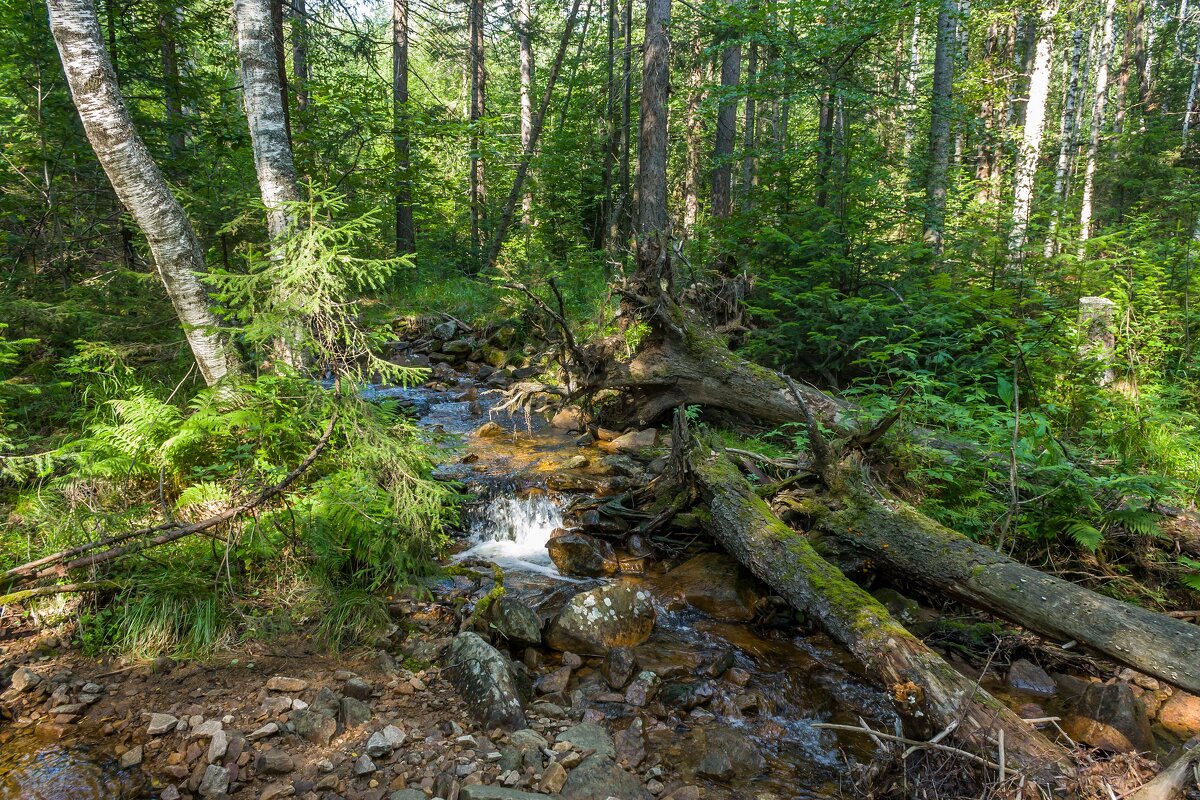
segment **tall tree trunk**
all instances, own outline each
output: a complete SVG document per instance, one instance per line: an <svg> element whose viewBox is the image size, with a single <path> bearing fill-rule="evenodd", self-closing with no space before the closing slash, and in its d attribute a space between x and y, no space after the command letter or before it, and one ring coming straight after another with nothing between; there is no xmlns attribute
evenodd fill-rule
<svg viewBox="0 0 1200 800"><path fill-rule="evenodd" d="M992 195L993 162L998 160L995 141L996 113L994 94L997 88L993 85L987 85L980 107L979 118L981 128L976 149L976 163L975 176L977 188L975 201L982 204L990 202ZM986 66L985 72L992 74L997 55L1000 34L998 24L993 21L989 26L985 37L983 49L983 59Z"/></svg>
<svg viewBox="0 0 1200 800"><path fill-rule="evenodd" d="M757 121L756 117L757 107L754 95L758 69L758 42L753 42L750 46L747 61L746 80L747 90L745 102L743 133L743 151L741 185L741 196L745 209L751 208L750 195L756 179L756 160L754 153Z"/></svg>
<svg viewBox="0 0 1200 800"><path fill-rule="evenodd" d="M913 25L909 46L909 61L904 86L904 98L902 108L904 120L903 158L906 165L911 155L913 141L915 136L915 118L917 82L920 68L920 38L921 10L919 5L914 12Z"/></svg>
<svg viewBox="0 0 1200 800"><path fill-rule="evenodd" d="M548 114L550 101L575 24L581 0L573 0L555 55L548 74L536 117L533 118L528 140L523 147L522 158L518 166L511 191L503 208L487 251L484 265L489 268L495 265L508 230L514 217L517 200L521 193Z"/></svg>
<svg viewBox="0 0 1200 800"><path fill-rule="evenodd" d="M616 43L619 27L618 5L616 0L607 0L605 105L602 111L599 127L603 138L601 203L597 211L592 233L592 244L595 249L607 249L609 230L608 221L614 201L613 184L618 145L616 111L619 100L616 84Z"/></svg>
<svg viewBox="0 0 1200 800"><path fill-rule="evenodd" d="M925 240L938 256L943 252L950 144L953 82L954 76L956 37L955 9L952 0L943 0L938 16L932 91L928 176L926 183L926 205L924 231Z"/></svg>
<svg viewBox="0 0 1200 800"><path fill-rule="evenodd" d="M181 17L182 9L175 7L173 2L163 3L158 16L158 24L161 40L161 57L168 146L174 163L182 154L186 146L182 104L180 74L178 56L178 45L176 35L177 24Z"/></svg>
<svg viewBox="0 0 1200 800"><path fill-rule="evenodd" d="M277 242L289 232L292 224L292 215L287 206L301 200L288 131L283 89L279 80L276 42L273 31L272 0L235 0L234 9L237 32L237 42L246 112L262 199L267 212L268 231L273 242Z"/></svg>
<svg viewBox="0 0 1200 800"><path fill-rule="evenodd" d="M484 53L484 0L470 0L468 7L468 36L470 95L469 113L471 134L470 139L471 160L469 183L472 246L475 250L473 264L475 269L481 267L482 249L486 232L486 190L483 159L481 149L481 125L486 112L486 75Z"/></svg>
<svg viewBox="0 0 1200 800"><path fill-rule="evenodd" d="M309 102L308 23L306 0L291 0L294 11L292 19L292 51L293 81L297 110L301 118L297 126L299 130L303 130L303 116L307 110Z"/></svg>
<svg viewBox="0 0 1200 800"><path fill-rule="evenodd" d="M274 63L277 74L277 83L284 120L284 128L290 148L292 136L288 82L286 70L286 45L284 33L284 21L283 0L269 0L270 24L271 35L274 46Z"/></svg>
<svg viewBox="0 0 1200 800"><path fill-rule="evenodd" d="M522 152L528 155L531 151L531 141L533 137L533 102L534 60L531 35L532 15L532 0L519 0L518 13L518 22L520 86L520 133ZM532 196L527 190L522 199L522 224L527 226L531 224Z"/></svg>
<svg viewBox="0 0 1200 800"><path fill-rule="evenodd" d="M969 32L970 0L960 0L957 4L956 12L954 17L956 36L954 60L955 64L955 72L961 75L965 72L969 64ZM953 164L957 171L963 166L966 150L968 125L965 119L960 117L953 125L955 132L954 141Z"/></svg>
<svg viewBox="0 0 1200 800"><path fill-rule="evenodd" d="M1085 243L1090 238L1097 160L1104 120L1108 89L1109 63L1112 57L1114 46L1113 20L1115 9L1115 0L1107 0L1102 25L1102 32L1097 48L1097 63L1089 139L1085 163L1085 170L1081 204L1079 239L1079 255L1083 258Z"/></svg>
<svg viewBox="0 0 1200 800"><path fill-rule="evenodd" d="M92 0L48 0L50 26L63 64L68 86L89 140L119 199L145 234L161 280L179 318L203 379L210 386L239 370L235 352L211 310L208 297L198 277L204 268L204 251L186 215L135 129L102 43L100 26Z"/></svg>
<svg viewBox="0 0 1200 800"><path fill-rule="evenodd" d="M698 36L693 41L691 56L693 60L689 83L687 115L686 163L684 181L684 206L683 229L685 237L693 236L699 215L700 199L700 189L702 178L702 157L703 121L700 111L704 96L705 60L703 56L703 44Z"/></svg>
<svg viewBox="0 0 1200 800"><path fill-rule="evenodd" d="M819 208L827 208L829 204L829 194L834 147L834 135L835 115L833 90L828 85L819 98L818 115L817 166L815 205Z"/></svg>
<svg viewBox="0 0 1200 800"><path fill-rule="evenodd" d="M408 103L409 99L408 77L409 67L409 0L393 0L392 38L392 64L393 68L392 85L393 139L395 199L395 247L397 255L415 252L416 246L412 199L411 146Z"/></svg>
<svg viewBox="0 0 1200 800"><path fill-rule="evenodd" d="M1114 117L1113 132L1118 136L1123 133L1127 107L1129 83L1133 51L1133 41L1134 31L1131 16L1127 8L1124 15L1125 20L1120 64L1118 68L1116 82L1117 88L1116 105ZM1114 150L1115 157L1118 150Z"/></svg>
<svg viewBox="0 0 1200 800"><path fill-rule="evenodd" d="M1008 256L1009 270L1015 272L1023 264L1033 197L1034 180L1039 160L1053 59L1054 20L1057 10L1057 0L1044 0L1045 4L1040 12L1036 36L1036 50L1030 78L1028 98L1024 115L1024 131L1014 170L1014 196L1011 229L1008 242Z"/></svg>
<svg viewBox="0 0 1200 800"><path fill-rule="evenodd" d="M670 0L647 0L643 52L643 74L640 108L637 185L637 268L635 289L653 297L670 290L673 281L669 253L667 203L667 139L668 121Z"/></svg>
<svg viewBox="0 0 1200 800"><path fill-rule="evenodd" d="M721 53L720 76L720 98L718 106L713 154L712 187L712 215L717 218L728 218L732 212L733 201L732 190L732 158L736 136L738 101L736 95L740 81L741 63L741 44L735 41L726 44ZM728 28L723 35L726 40L735 39L736 33Z"/></svg>
<svg viewBox="0 0 1200 800"><path fill-rule="evenodd" d="M1183 117L1183 140L1186 147L1189 137L1189 133L1196 110L1196 102L1197 96L1200 91L1200 32L1198 32L1192 61L1193 67Z"/></svg>
<svg viewBox="0 0 1200 800"><path fill-rule="evenodd" d="M1071 157L1075 147L1075 127L1080 87L1080 76L1083 53L1083 29L1075 28L1072 34L1072 46L1069 59L1067 85L1060 121L1059 148L1051 210L1043 253L1048 260L1057 252L1056 234L1062 207L1068 195L1068 178L1071 162Z"/></svg>

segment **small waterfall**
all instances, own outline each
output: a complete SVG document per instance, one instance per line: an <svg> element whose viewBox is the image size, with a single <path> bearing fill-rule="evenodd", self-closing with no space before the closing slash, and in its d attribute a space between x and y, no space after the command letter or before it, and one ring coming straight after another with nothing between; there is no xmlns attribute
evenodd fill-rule
<svg viewBox="0 0 1200 800"><path fill-rule="evenodd" d="M472 546L457 556L455 560L476 557L494 562L503 568L535 572L560 577L546 550L546 544L554 530L563 526L562 510L553 499L542 493L524 497L505 495L495 497L470 518L470 539Z"/></svg>

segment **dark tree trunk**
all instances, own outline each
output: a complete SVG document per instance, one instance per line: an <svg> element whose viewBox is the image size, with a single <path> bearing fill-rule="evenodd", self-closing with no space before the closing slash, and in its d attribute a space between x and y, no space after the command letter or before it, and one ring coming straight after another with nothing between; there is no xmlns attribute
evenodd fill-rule
<svg viewBox="0 0 1200 800"><path fill-rule="evenodd" d="M286 45L284 33L284 23L283 0L270 0L270 10L271 28L275 57L275 68L277 72L280 97L283 113L284 125L290 149L292 141L292 135L288 81L286 69Z"/></svg>
<svg viewBox="0 0 1200 800"><path fill-rule="evenodd" d="M952 0L945 0L938 14L933 80L928 173L926 184L926 206L924 230L925 239L931 246L936 254L940 255L943 249L951 132L952 92L955 56L954 51L957 44L955 14Z"/></svg>
<svg viewBox="0 0 1200 800"><path fill-rule="evenodd" d="M468 34L470 97L469 113L471 129L470 143L471 157L469 186L472 248L474 247L473 268L477 270L482 264L482 250L486 233L486 190L483 157L481 151L481 125L486 112L486 80L484 38L484 0L470 0L468 8Z"/></svg>
<svg viewBox="0 0 1200 800"><path fill-rule="evenodd" d="M732 190L733 167L732 158L736 137L738 102L736 95L740 81L741 63L741 43L726 44L721 54L720 73L720 98L718 106L713 154L712 185L712 215L717 218L728 218L732 212L733 203ZM736 34L728 30L726 37L732 39Z"/></svg>
<svg viewBox="0 0 1200 800"><path fill-rule="evenodd" d="M413 214L411 180L411 147L408 105L409 101L408 77L409 43L408 0L393 0L393 24L392 57L393 73L392 90L394 175L395 191L395 248L397 254L411 253L416 251L415 228Z"/></svg>
<svg viewBox="0 0 1200 800"><path fill-rule="evenodd" d="M159 12L158 23L161 40L161 56L168 145L174 163L182 155L186 145L176 29L181 10L166 2Z"/></svg>
<svg viewBox="0 0 1200 800"><path fill-rule="evenodd" d="M294 12L292 26L292 53L293 75L297 111L302 118L308 108L309 98L308 87L309 75L308 52L308 25L306 0L292 0ZM296 127L303 131L303 118Z"/></svg>
<svg viewBox="0 0 1200 800"><path fill-rule="evenodd" d="M670 292L672 277L669 253L667 203L667 125L669 78L669 46L670 0L647 0L643 61L643 76L641 97L638 160L637 223L637 263L636 290L653 295Z"/></svg>

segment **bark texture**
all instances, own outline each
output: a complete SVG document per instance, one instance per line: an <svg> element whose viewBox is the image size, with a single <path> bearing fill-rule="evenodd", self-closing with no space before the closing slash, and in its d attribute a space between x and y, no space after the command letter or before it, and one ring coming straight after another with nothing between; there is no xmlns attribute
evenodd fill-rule
<svg viewBox="0 0 1200 800"><path fill-rule="evenodd" d="M411 179L411 144L408 107L409 97L408 79L409 57L409 0L393 0L392 38L393 76L392 84L393 120L393 148L395 177L395 244L397 255L415 252L416 246L415 227L413 215Z"/></svg>
<svg viewBox="0 0 1200 800"><path fill-rule="evenodd" d="M1072 47L1069 57L1067 82L1060 123L1059 146L1051 211L1043 253L1046 258L1052 257L1057 251L1056 236L1062 205L1066 200L1068 192L1068 179L1076 144L1075 139L1083 47L1083 30L1077 27L1072 34Z"/></svg>
<svg viewBox="0 0 1200 800"><path fill-rule="evenodd" d="M955 50L957 43L956 24L952 0L945 0L939 10L934 64L928 174L926 184L926 208L924 230L925 239L937 254L941 255L943 248L951 138L952 91L955 65Z"/></svg>
<svg viewBox="0 0 1200 800"><path fill-rule="evenodd" d="M1113 21L1116 0L1107 0L1100 39L1097 48L1097 64L1092 109L1090 134L1085 163L1084 181L1081 204L1079 239L1081 257L1086 242L1090 237L1095 185L1095 175L1107 100L1109 67L1115 44Z"/></svg>
<svg viewBox="0 0 1200 800"><path fill-rule="evenodd" d="M67 82L87 136L120 201L127 208L146 237L160 277L177 314L204 381L211 386L238 369L235 352L211 311L208 297L198 277L204 268L204 253L188 217L169 188L159 168L135 130L104 47L95 8L92 0L48 0L50 26L63 64Z"/></svg>
<svg viewBox="0 0 1200 800"><path fill-rule="evenodd" d="M736 94L740 80L741 64L741 48L739 43L726 45L721 54L720 75L721 96L718 106L713 154L712 187L712 213L714 217L725 218L731 214L733 205L732 187L733 169L732 159L736 135L738 103Z"/></svg>
<svg viewBox="0 0 1200 800"><path fill-rule="evenodd" d="M669 48L670 0L647 0L643 54L643 77L640 110L637 188L637 281L640 289L656 294L671 289L671 271L668 251L667 180L667 126L669 79Z"/></svg>

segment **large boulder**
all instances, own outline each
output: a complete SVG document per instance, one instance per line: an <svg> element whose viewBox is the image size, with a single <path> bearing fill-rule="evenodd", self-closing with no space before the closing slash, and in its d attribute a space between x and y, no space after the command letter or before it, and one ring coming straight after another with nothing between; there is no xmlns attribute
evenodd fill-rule
<svg viewBox="0 0 1200 800"><path fill-rule="evenodd" d="M1200 697L1177 689L1159 710L1157 720L1160 725L1169 732L1182 740L1187 740L1194 736L1200 735Z"/></svg>
<svg viewBox="0 0 1200 800"><path fill-rule="evenodd" d="M657 582L663 594L696 608L714 619L739 622L747 622L754 618L756 605L764 594L757 579L735 560L721 553L709 552L695 556L662 576Z"/></svg>
<svg viewBox="0 0 1200 800"><path fill-rule="evenodd" d="M622 800L653 800L653 795L650 794L637 776L617 764L609 757L597 754L588 757L570 772L561 793L564 800L605 800L610 797L616 797Z"/></svg>
<svg viewBox="0 0 1200 800"><path fill-rule="evenodd" d="M556 650L602 656L615 647L635 647L649 638L655 624L656 614L650 594L637 584L623 581L576 594L557 615L551 623L545 637L546 644Z"/></svg>
<svg viewBox="0 0 1200 800"><path fill-rule="evenodd" d="M565 575L594 577L613 574L619 569L615 552L608 542L583 533L571 532L558 528L547 544L547 549L552 560L560 572Z"/></svg>
<svg viewBox="0 0 1200 800"><path fill-rule="evenodd" d="M681 748L682 765L684 774L691 777L699 777L726 782L737 780L747 780L755 777L765 769L767 763L758 748L746 735L722 725L709 725L694 730L683 742Z"/></svg>
<svg viewBox="0 0 1200 800"><path fill-rule="evenodd" d="M526 723L513 666L507 658L477 634L469 631L460 634L453 640L445 656L444 671L464 700L470 713L485 728L499 727L506 730L525 729Z"/></svg>
<svg viewBox="0 0 1200 800"><path fill-rule="evenodd" d="M1153 739L1145 708L1127 683L1104 684L1090 683L1067 716L1062 721L1063 730L1074 740L1108 752L1147 752L1153 750Z"/></svg>
<svg viewBox="0 0 1200 800"><path fill-rule="evenodd" d="M541 643L541 624L536 614L525 604L513 597L502 595L491 604L488 611L488 619L492 629L507 641L525 645L536 646Z"/></svg>

